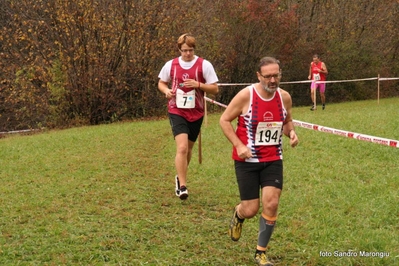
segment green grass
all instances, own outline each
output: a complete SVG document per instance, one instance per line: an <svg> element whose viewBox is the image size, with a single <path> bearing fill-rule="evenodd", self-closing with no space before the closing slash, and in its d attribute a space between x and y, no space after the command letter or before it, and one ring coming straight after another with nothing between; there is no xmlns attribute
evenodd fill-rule
<svg viewBox="0 0 399 266"><path fill-rule="evenodd" d="M257 239L258 216L245 222L241 239L237 242L231 241L227 235L227 228L233 206L238 203L239 198L231 156L231 145L223 135L218 124L219 114L211 114L203 128L202 139L203 164L198 164L198 146L196 146L188 177L190 196L187 201L180 201L174 194L174 163L175 147L168 120L123 123L53 131L27 136L9 136L0 140L0 265L254 265L252 258ZM280 205L278 221L269 246L269 255L277 265L399 265L399 149L296 127L301 143L294 149L290 148L286 137L284 144L285 183ZM327 105L326 111L310 112L308 107L293 108L294 119L358 133L399 140L399 98L376 100ZM389 253L389 257L360 257L360 251ZM358 257L336 256L334 252L358 252ZM319 252L330 252L332 256L322 257Z"/></svg>

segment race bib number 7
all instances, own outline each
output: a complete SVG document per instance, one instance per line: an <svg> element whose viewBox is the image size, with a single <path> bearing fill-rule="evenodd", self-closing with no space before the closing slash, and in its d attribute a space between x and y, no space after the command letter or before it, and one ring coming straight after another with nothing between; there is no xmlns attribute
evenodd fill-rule
<svg viewBox="0 0 399 266"><path fill-rule="evenodd" d="M195 108L195 90L192 90L188 92L184 92L183 90L177 89L176 94L176 104L178 108Z"/></svg>
<svg viewBox="0 0 399 266"><path fill-rule="evenodd" d="M255 141L255 145L260 146L265 146L278 145L279 143L279 139L281 135L282 131L282 122L259 122L259 123L256 130Z"/></svg>

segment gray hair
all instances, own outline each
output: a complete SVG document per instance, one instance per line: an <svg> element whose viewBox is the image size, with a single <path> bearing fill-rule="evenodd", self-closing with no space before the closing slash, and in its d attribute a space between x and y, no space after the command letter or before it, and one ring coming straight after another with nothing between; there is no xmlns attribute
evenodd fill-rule
<svg viewBox="0 0 399 266"><path fill-rule="evenodd" d="M261 71L261 68L264 66L271 64L278 64L281 71L280 61L273 57L271 57L265 56L267 57L263 57L260 61L258 67L258 71Z"/></svg>

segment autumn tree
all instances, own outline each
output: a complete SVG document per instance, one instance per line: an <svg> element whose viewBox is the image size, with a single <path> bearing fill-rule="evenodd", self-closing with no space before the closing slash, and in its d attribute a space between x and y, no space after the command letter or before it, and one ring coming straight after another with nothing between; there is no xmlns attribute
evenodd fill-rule
<svg viewBox="0 0 399 266"><path fill-rule="evenodd" d="M152 105L158 106L155 85L156 75L166 51L171 51L178 32L184 29L186 18L191 15L180 2L162 1L94 1L89 0L73 1L26 1L8 2L4 8L11 16L5 20L6 24L4 30L7 47L4 58L13 65L5 68L7 73L3 77L11 86L5 100L13 108L6 113L20 121L20 127L55 126L63 126L73 124L95 124L108 121L114 121L126 116L130 117L151 115Z"/></svg>
<svg viewBox="0 0 399 266"><path fill-rule="evenodd" d="M285 5L298 5L297 14L299 23L298 40L298 50L290 68L302 65L302 77L297 67L294 80L300 80L305 79L311 58L314 53L318 53L326 63L329 69L328 79L335 80L353 79L375 77L379 74L387 77L398 76L399 72L397 61L398 55L398 33L397 29L399 14L399 4L396 0L348 1L322 0L309 1L285 0ZM361 82L359 83L346 83L330 85L329 95L331 100L338 102L347 100L364 99L375 96L376 82Z"/></svg>
<svg viewBox="0 0 399 266"><path fill-rule="evenodd" d="M223 76L225 82L240 83L257 82L256 75L257 65L261 57L268 56L273 56L279 59L283 66L293 58L295 49L295 45L297 37L298 23L295 12L296 6L283 7L280 1L263 1L250 0L246 1L235 1L229 2L229 8L220 7L221 26L225 33L221 39L220 44L224 49L224 58L226 59L223 65L227 75ZM234 89L224 89L219 97L224 102L228 102L237 91L243 86Z"/></svg>
<svg viewBox="0 0 399 266"><path fill-rule="evenodd" d="M166 115L166 101L157 90L158 73L165 62L179 55L176 44L179 35L188 32L197 37L196 54L213 62L221 83L243 83L256 82L256 69L259 58L268 55L275 56L281 61L283 70L283 82L307 79L309 64L313 53L319 53L328 66L330 80L372 77L380 74L387 77L399 76L399 33L396 28L399 23L399 3L395 0L372 1L316 0L311 1L293 0L242 0L238 1L218 0L75 0L68 1L53 0L3 0L0 9L0 123L1 130L7 130L44 127L62 127L113 122L125 119ZM329 85L329 99L336 102L374 97L375 83L366 82ZM283 87L293 95L294 105L309 104L309 83ZM242 85L234 88L223 89L216 99L227 104ZM398 84L385 82L384 96L398 96Z"/></svg>

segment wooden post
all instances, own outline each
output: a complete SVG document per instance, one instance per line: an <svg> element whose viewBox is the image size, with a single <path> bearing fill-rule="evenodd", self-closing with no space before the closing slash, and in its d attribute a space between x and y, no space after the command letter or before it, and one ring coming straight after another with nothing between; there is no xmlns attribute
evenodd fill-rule
<svg viewBox="0 0 399 266"><path fill-rule="evenodd" d="M377 88L377 102L379 105L380 91L380 74L378 74L377 83L378 81Z"/></svg>
<svg viewBox="0 0 399 266"><path fill-rule="evenodd" d="M204 122L205 126L209 125L208 124L207 113L207 102L204 97ZM206 96L206 92L204 92L204 96L205 98Z"/></svg>
<svg viewBox="0 0 399 266"><path fill-rule="evenodd" d="M201 132L200 130L198 137L198 152L199 152L198 156L199 164L202 164L202 141Z"/></svg>
<svg viewBox="0 0 399 266"><path fill-rule="evenodd" d="M317 109L317 104L316 106L317 99L317 95L316 90L317 92L317 88L316 84L317 86L317 81L314 81L314 111L318 110Z"/></svg>

